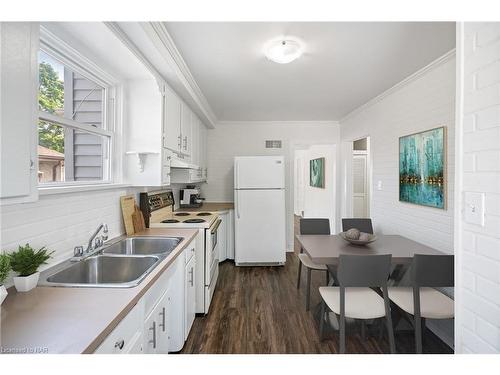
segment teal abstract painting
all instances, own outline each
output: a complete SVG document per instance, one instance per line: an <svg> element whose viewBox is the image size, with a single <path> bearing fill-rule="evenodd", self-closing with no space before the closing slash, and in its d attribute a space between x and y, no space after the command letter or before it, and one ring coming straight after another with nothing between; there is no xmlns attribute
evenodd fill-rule
<svg viewBox="0 0 500 375"><path fill-rule="evenodd" d="M445 127L438 128L411 135L400 137L399 142L399 200L404 202L444 209L446 201L445 193L446 187L445 173L446 153Z"/></svg>

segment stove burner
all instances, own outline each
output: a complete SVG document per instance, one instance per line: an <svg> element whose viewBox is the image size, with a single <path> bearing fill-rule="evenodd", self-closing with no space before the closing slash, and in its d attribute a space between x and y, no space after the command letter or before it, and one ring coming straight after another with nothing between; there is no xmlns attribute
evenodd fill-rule
<svg viewBox="0 0 500 375"><path fill-rule="evenodd" d="M181 221L174 219L165 219L167 220L163 220L162 223L178 223Z"/></svg>
<svg viewBox="0 0 500 375"><path fill-rule="evenodd" d="M202 213L198 213L197 216L208 216L213 215L209 212L200 212Z"/></svg>
<svg viewBox="0 0 500 375"><path fill-rule="evenodd" d="M175 216L189 216L190 214L191 213L183 212L178 212L180 213L176 213Z"/></svg>
<svg viewBox="0 0 500 375"><path fill-rule="evenodd" d="M199 219L193 218L195 219L188 219L183 221L183 223L202 223L206 221L203 219Z"/></svg>

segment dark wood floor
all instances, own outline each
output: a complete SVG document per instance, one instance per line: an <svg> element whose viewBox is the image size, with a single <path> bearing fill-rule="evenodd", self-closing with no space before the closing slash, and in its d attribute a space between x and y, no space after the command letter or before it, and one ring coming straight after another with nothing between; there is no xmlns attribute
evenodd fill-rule
<svg viewBox="0 0 500 375"><path fill-rule="evenodd" d="M335 331L330 331L321 343L319 339L317 318L312 307L311 312L306 312L304 298L305 279L298 291L296 285L298 258L294 253L288 253L286 265L282 267L235 267L233 262L227 261L220 265L220 275L209 314L203 317L197 317L182 353L218 353L222 354L239 353L338 353L338 337ZM347 345L347 353L389 353L387 338L378 339L378 327L374 327L373 332L365 341L362 340L357 326L348 326ZM424 344L424 353L452 353L451 349L428 330ZM396 345L398 353L413 353L413 334L400 332L396 336ZM317 288L325 282L324 273L313 271L311 306L315 306L321 300Z"/></svg>

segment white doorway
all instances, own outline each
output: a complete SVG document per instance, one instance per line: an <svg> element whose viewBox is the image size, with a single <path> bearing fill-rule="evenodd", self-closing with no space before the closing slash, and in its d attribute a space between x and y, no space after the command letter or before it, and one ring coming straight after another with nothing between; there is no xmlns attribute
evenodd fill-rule
<svg viewBox="0 0 500 375"><path fill-rule="evenodd" d="M369 153L370 139L368 137L353 141L352 158L352 216L359 218L366 218L370 217L370 173Z"/></svg>

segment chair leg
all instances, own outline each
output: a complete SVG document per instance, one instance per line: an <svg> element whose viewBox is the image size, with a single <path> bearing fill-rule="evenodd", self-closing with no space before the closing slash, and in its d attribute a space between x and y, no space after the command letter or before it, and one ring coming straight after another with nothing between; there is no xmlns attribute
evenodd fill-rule
<svg viewBox="0 0 500 375"><path fill-rule="evenodd" d="M361 320L361 337L363 341L366 341L366 322L365 320Z"/></svg>
<svg viewBox="0 0 500 375"><path fill-rule="evenodd" d="M310 307L310 302L311 284L311 269L309 268L307 268L307 284L306 289L307 287L306 294L306 311L309 311Z"/></svg>
<svg viewBox="0 0 500 375"><path fill-rule="evenodd" d="M383 318L379 320L379 338L377 339L382 340L384 334L385 324L385 318Z"/></svg>
<svg viewBox="0 0 500 375"><path fill-rule="evenodd" d="M421 321L420 317L415 317L415 339L416 353L418 354L422 354L422 332Z"/></svg>
<svg viewBox="0 0 500 375"><path fill-rule="evenodd" d="M422 347L425 342L426 323L426 319L425 318L421 318L421 332Z"/></svg>
<svg viewBox="0 0 500 375"><path fill-rule="evenodd" d="M389 313L386 317L387 330L389 339L390 350L391 354L395 354L396 353L395 344L394 332L392 322L391 314Z"/></svg>
<svg viewBox="0 0 500 375"><path fill-rule="evenodd" d="M340 354L345 354L346 349L345 326L345 316L341 316L340 319L339 326L340 334L339 338L340 342L340 351L339 349Z"/></svg>
<svg viewBox="0 0 500 375"><path fill-rule="evenodd" d="M326 286L330 285L329 284L329 280L330 280L329 276L329 272L330 271L326 270Z"/></svg>
<svg viewBox="0 0 500 375"><path fill-rule="evenodd" d="M302 261L301 263L299 259L298 273L297 288L298 290L300 287L301 271L302 265Z"/></svg>
<svg viewBox="0 0 500 375"><path fill-rule="evenodd" d="M320 337L320 341L324 340L323 339L324 325L325 321L326 305L324 301L322 300L321 306L320 321L320 331L319 335Z"/></svg>

